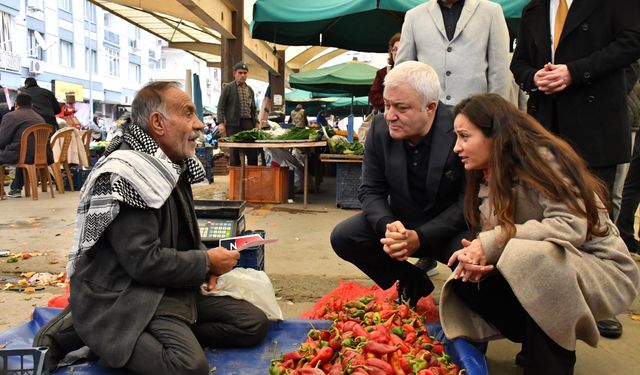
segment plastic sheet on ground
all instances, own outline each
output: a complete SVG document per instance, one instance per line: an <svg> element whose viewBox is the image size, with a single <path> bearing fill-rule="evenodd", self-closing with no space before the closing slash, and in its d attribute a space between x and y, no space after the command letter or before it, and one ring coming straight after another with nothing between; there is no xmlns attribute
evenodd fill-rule
<svg viewBox="0 0 640 375"><path fill-rule="evenodd" d="M211 369L216 368L214 375L261 375L268 374L268 369L274 354L274 341L278 341L277 356L295 350L305 338L311 327L310 323L318 329L328 328L332 322L326 321L294 319L278 322L270 322L268 335L261 345L252 348L234 349L206 349L206 355ZM48 321L57 315L62 309L37 307L34 311L32 320L26 324L18 326L0 334L0 343L6 344L6 349L29 348L36 332ZM445 348L455 362L467 370L466 375L483 375L488 373L485 357L470 344L462 339L445 342ZM52 374L94 374L98 375L119 374L129 374L129 372L101 367L96 362L92 361L60 369ZM439 325L429 324L430 334L443 339L442 331ZM31 364L25 363L23 368L31 368ZM10 368L16 368L14 363L10 363Z"/></svg>

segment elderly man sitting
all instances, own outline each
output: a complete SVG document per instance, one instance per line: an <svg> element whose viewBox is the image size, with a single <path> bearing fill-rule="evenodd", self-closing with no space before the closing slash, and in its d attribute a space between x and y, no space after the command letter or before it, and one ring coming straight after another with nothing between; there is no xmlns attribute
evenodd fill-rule
<svg viewBox="0 0 640 375"><path fill-rule="evenodd" d="M239 259L239 253L221 247L206 249L201 242L193 205L191 184L205 179L203 168L194 157L196 141L203 127L195 112L194 104L175 82L154 82L141 89L132 103L133 122L113 139L103 158L96 164L81 193L73 247L69 258L68 271L70 278L70 306L36 335L34 346L50 346L49 368L56 365L64 354L85 344L108 366L125 369L138 374L209 374L209 367L202 347L252 346L261 342L267 334L267 317L261 310L247 302L227 297L202 296L198 289L205 282L210 290L214 288L218 277L232 269Z"/></svg>

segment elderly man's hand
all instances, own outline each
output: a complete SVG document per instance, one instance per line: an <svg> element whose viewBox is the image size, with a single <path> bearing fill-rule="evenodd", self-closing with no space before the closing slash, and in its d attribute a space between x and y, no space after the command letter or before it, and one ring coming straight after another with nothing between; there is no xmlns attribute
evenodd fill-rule
<svg viewBox="0 0 640 375"><path fill-rule="evenodd" d="M396 221L387 225L384 239L379 240L383 246L383 250L391 257L400 261L405 261L417 251L420 245L419 238L415 230L407 230L400 221Z"/></svg>
<svg viewBox="0 0 640 375"><path fill-rule="evenodd" d="M237 263L240 257L240 252L233 250L228 250L223 247L218 247L207 250L207 255L209 260L210 266L210 274L218 276L230 271Z"/></svg>

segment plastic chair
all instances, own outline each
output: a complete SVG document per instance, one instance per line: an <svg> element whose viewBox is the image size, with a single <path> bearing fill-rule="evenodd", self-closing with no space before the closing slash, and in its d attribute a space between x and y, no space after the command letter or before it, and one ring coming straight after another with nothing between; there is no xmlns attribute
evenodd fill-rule
<svg viewBox="0 0 640 375"><path fill-rule="evenodd" d="M21 142L20 157L16 167L24 169L25 192L25 196L32 195L33 201L38 199L37 185L38 179L37 171L40 170L41 174L43 192L46 192L46 186L43 179L46 177L47 183L51 190L51 197L54 198L53 183L48 169L47 154L47 148L48 142L52 129L51 125L47 124L39 124L28 127L21 135ZM29 164L26 163L27 149L29 137L33 138L35 147L34 148L33 163Z"/></svg>
<svg viewBox="0 0 640 375"><path fill-rule="evenodd" d="M0 164L0 200L4 200L6 197L5 198L4 183L5 175L4 166L3 164Z"/></svg>
<svg viewBox="0 0 640 375"><path fill-rule="evenodd" d="M53 136L51 142L52 148L57 142L61 142L59 155L52 166L55 180L58 191L64 193L65 191L62 177L61 168L64 168L69 184L71 191L75 190L72 173L71 172L68 161L68 152L73 136L74 128L68 127L57 131Z"/></svg>
<svg viewBox="0 0 640 375"><path fill-rule="evenodd" d="M88 129L83 132L81 132L81 136L87 157L87 161L89 166L93 165L92 164L91 162L90 145L92 137L92 129Z"/></svg>

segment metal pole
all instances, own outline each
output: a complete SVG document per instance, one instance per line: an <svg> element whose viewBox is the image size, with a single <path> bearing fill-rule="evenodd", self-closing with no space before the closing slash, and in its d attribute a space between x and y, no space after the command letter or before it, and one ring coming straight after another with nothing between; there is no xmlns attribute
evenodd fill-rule
<svg viewBox="0 0 640 375"><path fill-rule="evenodd" d="M93 84L92 79L92 73L94 64L93 63L93 53L92 55L93 49L89 48L89 82L90 86L89 88L90 110L90 121L93 121L93 105L92 88ZM96 50L96 54L97 56L97 52Z"/></svg>

